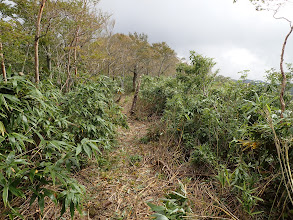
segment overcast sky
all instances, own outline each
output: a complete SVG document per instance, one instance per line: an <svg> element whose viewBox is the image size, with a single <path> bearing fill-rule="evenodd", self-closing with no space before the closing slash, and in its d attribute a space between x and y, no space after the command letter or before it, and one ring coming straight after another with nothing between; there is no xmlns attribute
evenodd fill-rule
<svg viewBox="0 0 293 220"><path fill-rule="evenodd" d="M235 79L240 77L239 71L245 70L249 70L248 79L264 79L265 71L273 67L279 69L279 63L282 45L285 37L289 30L289 26L288 22L281 20L277 20L273 18L273 12L264 11L260 12L256 11L254 6L247 0L238 0L238 3L233 4L233 0L100 0L99 7L102 11L111 13L116 23L113 31L126 34L135 32L148 34L150 43L166 41L176 52L178 56L188 58L191 49L205 56L214 58L217 63L217 68L220 69L220 75L228 76ZM285 56L285 62L293 63L293 35L289 39ZM293 4L291 0L278 14L293 19Z"/></svg>

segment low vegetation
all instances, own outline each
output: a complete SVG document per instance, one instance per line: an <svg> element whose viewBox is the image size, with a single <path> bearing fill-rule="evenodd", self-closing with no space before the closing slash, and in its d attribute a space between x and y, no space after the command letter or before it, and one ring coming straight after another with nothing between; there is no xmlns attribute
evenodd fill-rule
<svg viewBox="0 0 293 220"><path fill-rule="evenodd" d="M218 190L218 194L234 214L236 213L243 218L247 216L262 218L269 215L272 220L281 215L286 219L290 213L290 202L285 188L282 170L275 143L276 139L280 141L285 154L290 158L291 153L290 146L292 135L292 111L286 110L282 119L278 97L279 89L279 83L273 70L268 72L268 82L244 83L240 80L234 81L215 75L210 71L214 64L212 60L192 52L190 57L191 65L179 65L176 77L162 78L143 77L142 84L140 102L142 113L137 112L143 117L153 114L160 116L163 123L159 124L159 129L153 129L145 140L158 139L168 140L168 146L172 148L180 146L182 154L184 155L182 163L186 160L197 170L204 175L208 173L214 177L209 179ZM291 105L291 95L288 86L285 98L289 110ZM288 77L292 76L292 71L286 73ZM243 209L247 214L241 213ZM242 209L238 209L240 204Z"/></svg>
<svg viewBox="0 0 293 220"><path fill-rule="evenodd" d="M0 188L4 212L12 218L16 215L20 217L19 207L26 199L30 199L30 204L37 202L42 216L46 197L62 207L61 215L69 208L72 216L75 210L82 211L81 206L85 189L82 185L78 184L71 174L86 166L89 158L98 158L102 156L104 151L112 147L115 142L116 125L127 126L125 118L120 112L120 108L113 100L113 95L116 88L114 82L102 76L95 83L81 84L76 86L71 92L63 94L57 88L46 82L38 88L23 76L14 75L8 72L7 84L2 80L0 84L1 107L0 128L1 134L0 141L1 145L0 154Z"/></svg>
<svg viewBox="0 0 293 220"><path fill-rule="evenodd" d="M97 0L39 0L0 0L0 63L1 67L0 90L0 219L49 219L47 206L51 206L59 212L54 212L55 219L67 218L100 217L119 219L137 218L174 219L207 219L212 218L235 219L293 219L293 181L291 167L293 153L291 148L293 135L292 88L293 65L287 64L287 73L283 65L286 42L293 30L290 20L290 30L283 43L279 73L274 69L268 70L266 82L247 81L244 71L240 80L232 80L219 75L214 69L216 62L191 50L189 63L177 58L175 51L165 42L149 43L146 33L112 34L114 22L108 14L95 10ZM119 104L130 103L135 92L129 118L123 113ZM128 120L133 130L126 132L121 128L128 128ZM97 185L89 186L88 178ZM90 200L104 197L98 202ZM84 176L83 180L78 179L79 174ZM107 153L115 147L117 151ZM117 139L117 129L121 135Z"/></svg>

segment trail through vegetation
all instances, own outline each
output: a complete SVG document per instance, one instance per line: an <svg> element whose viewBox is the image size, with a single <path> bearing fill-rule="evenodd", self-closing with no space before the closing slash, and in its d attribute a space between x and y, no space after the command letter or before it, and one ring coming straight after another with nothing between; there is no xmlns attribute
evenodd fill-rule
<svg viewBox="0 0 293 220"><path fill-rule="evenodd" d="M293 145L293 64L283 62L286 43L292 31L292 22L283 17L291 26L283 44L279 71L273 68L267 71L265 81L254 81L247 79L248 70L244 70L240 79L236 80L221 76L214 60L191 50L189 60L180 59L166 42L149 43L147 34L134 32L127 34L113 32L114 22L109 14L98 11L96 0L41 0L0 0L0 191L0 219L149 219L164 220L197 219L293 219L293 182L292 171ZM266 0L263 4L276 1ZM132 105L133 92L136 96ZM256 3L261 1L249 0Z"/></svg>
<svg viewBox="0 0 293 220"><path fill-rule="evenodd" d="M152 200L156 201L163 196L165 192L173 189L177 182L174 178L170 181L163 177L161 173L156 168L154 162L154 146L151 144L144 144L139 141L146 135L148 129L153 122L141 121L128 117L128 121L129 129L119 128L119 146L109 154L105 160L99 161L100 167L93 165L81 171L79 175L82 183L86 186L90 193L87 204L88 216L92 219L148 219L151 212L149 207L147 206L146 201ZM131 103L127 96L126 100L122 100L124 113L128 114Z"/></svg>
<svg viewBox="0 0 293 220"><path fill-rule="evenodd" d="M143 140L147 135L149 131L160 119L155 119L150 121L144 120L139 120L129 115L131 103L129 96L122 99L123 113L128 115L128 121L129 129L121 128L118 131L118 146L103 159L99 161L99 168L95 164L83 170L79 173L77 178L79 182L86 186L88 192L86 210L86 217L76 217L76 219L150 219L153 212L147 204L149 202L162 206L162 200L167 193L176 191L183 186L184 196L188 197L189 219L202 219L209 218L205 214L221 215L225 220L225 216L229 216L229 210L221 204L212 192L212 186L198 179L193 179L196 177L188 162L181 163L179 160L180 154L174 150L170 152L158 142L152 142L145 144Z"/></svg>

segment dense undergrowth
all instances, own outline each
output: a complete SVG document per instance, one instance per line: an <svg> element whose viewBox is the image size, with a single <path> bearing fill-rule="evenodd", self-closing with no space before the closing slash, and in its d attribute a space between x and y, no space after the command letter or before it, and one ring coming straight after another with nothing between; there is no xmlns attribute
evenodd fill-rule
<svg viewBox="0 0 293 220"><path fill-rule="evenodd" d="M288 86L285 96L288 110L284 112L284 118L280 117L279 90L279 81L274 70L268 71L268 82L264 83L259 82L250 84L231 80L212 74L211 70L215 63L210 59L192 52L190 57L191 65L183 64L178 67L176 77L165 77L155 78L145 76L142 81L140 100L141 115L148 117L154 114L161 116L160 127L149 133L148 140L152 139L157 140L163 138L171 140L167 143L171 146L180 146L187 160L198 170L204 173L208 172L212 174L213 178L209 179L216 187L219 198L241 219L251 218L270 219L282 218L286 219L291 218L292 207L286 184L289 184L282 174L285 165L281 166L281 160L278 156L276 141L279 140L281 155L287 155L282 158L288 162L292 159L291 141L293 133L292 124L293 117L291 109L291 97ZM293 74L289 64L288 78ZM158 212L159 217L164 212Z"/></svg>
<svg viewBox="0 0 293 220"><path fill-rule="evenodd" d="M292 157L291 145L293 132L292 125L293 118L290 88L290 83L285 94L287 109L281 118L279 99L279 82L278 75L274 70L268 71L268 82L247 84L240 80L235 81L218 76L210 71L215 64L212 59L191 52L191 64L179 64L176 77L157 77L143 76L138 107L140 117L159 116L161 122L143 141L167 140L168 147L179 147L184 156L181 162L189 161L193 168L206 176L213 176L203 180L211 183L222 203L239 219L292 219L292 209L290 193L290 161ZM90 158L100 158L104 151L111 148L115 142L115 131L117 126L127 127L125 116L120 113L120 108L113 100L114 94L121 90L112 79L101 77L94 82L76 83L69 92L63 93L56 87L57 83L44 80L37 87L24 76L15 75L8 71L8 82L0 81L0 188L2 216L21 217L21 204L29 199L31 205L39 206L40 212L36 212L32 218L40 218L49 198L61 209L60 217L69 208L72 217L76 210L81 211L84 197L85 188L74 179L72 174L86 166ZM167 194L162 206L148 204L155 213L154 217L164 219L182 219L192 212L186 192L181 190ZM292 68L289 64L288 79L292 74ZM125 89L129 91L130 83L125 82Z"/></svg>
<svg viewBox="0 0 293 220"><path fill-rule="evenodd" d="M77 85L69 92L64 94L51 83L43 80L42 84L37 87L23 76L14 75L10 73L6 84L1 78L0 83L0 172L1 213L2 217L8 216L12 219L17 216L21 217L19 207L25 201L30 200L30 205L37 201L40 211L39 216L30 216L36 218L42 217L46 199L51 199L56 205L61 207L61 216L68 208L73 217L75 210L81 211L82 202L84 197L85 188L73 178L72 174L87 164L89 158L102 156L104 150L111 148L115 142L115 129L117 125L127 126L124 115L120 114L120 109L113 100L113 95L117 87L113 81L101 76L96 82L81 83Z"/></svg>

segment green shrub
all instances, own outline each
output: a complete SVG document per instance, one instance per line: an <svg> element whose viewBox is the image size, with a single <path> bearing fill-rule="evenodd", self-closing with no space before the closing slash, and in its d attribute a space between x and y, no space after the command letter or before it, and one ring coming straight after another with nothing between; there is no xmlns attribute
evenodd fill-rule
<svg viewBox="0 0 293 220"><path fill-rule="evenodd" d="M191 157L191 161L194 165L199 166L204 166L202 165L213 167L211 168L217 167L217 157L215 156L213 151L206 145L201 145L203 146L197 146L192 153Z"/></svg>
<svg viewBox="0 0 293 220"><path fill-rule="evenodd" d="M86 162L85 158L90 158L101 153L102 149L111 147L114 142L116 125L126 125L125 117L120 113L120 109L110 97L115 86L102 77L98 82L87 85L80 84L71 92L64 95L51 84L44 84L38 89L24 77L10 75L6 84L2 79L0 85L0 187L0 196L7 214L12 218L19 214L17 210L17 204L11 202L17 198L21 200L30 198L31 204L36 200L43 215L45 197L50 198L56 205L61 204L61 215L69 208L72 217L75 210L81 211L82 202L85 189L71 177L71 172L80 169L80 161Z"/></svg>
<svg viewBox="0 0 293 220"><path fill-rule="evenodd" d="M284 117L280 118L279 89L279 81L271 80L279 74L270 77L271 83L256 82L247 84L241 80L235 81L216 76L211 72L211 68L214 64L212 60L191 52L191 64L182 64L178 67L176 77L172 78L144 78L142 83L141 104L150 103L150 109L160 115L162 123L160 129L164 131L164 135L173 141L173 145L179 146L187 158L191 156L191 163L198 165L207 165L218 170L218 178L223 188L232 188L244 210L250 215L260 214L256 207L259 203L272 198L266 197L279 185L281 180L280 165L274 139L273 128L288 158L292 158L293 153L291 145L293 133L292 125L293 121L291 97L288 88L285 94L285 98L288 110L284 112ZM272 178L274 175L275 181L265 189L265 194L260 186L267 184L268 178ZM286 203L284 195L278 194L279 199ZM268 118L272 118L272 122L268 122ZM220 168L225 166L226 172ZM263 195L262 199L257 195Z"/></svg>
<svg viewBox="0 0 293 220"><path fill-rule="evenodd" d="M168 98L170 98L178 92L177 89L176 81L173 77L167 78L163 78L157 77L144 76L142 80L142 83L140 93L140 98L144 101L140 104L143 104L145 113L150 114L154 114L161 115L164 111Z"/></svg>
<svg viewBox="0 0 293 220"><path fill-rule="evenodd" d="M188 199L186 193L182 184L181 185L180 189L176 192L174 191L166 195L164 199L162 199L163 204L162 206L158 206L152 203L148 202L147 205L156 213L150 216L153 217L158 220L169 220L167 219L174 220L179 220L187 218L187 214L192 212L192 211L188 203Z"/></svg>

